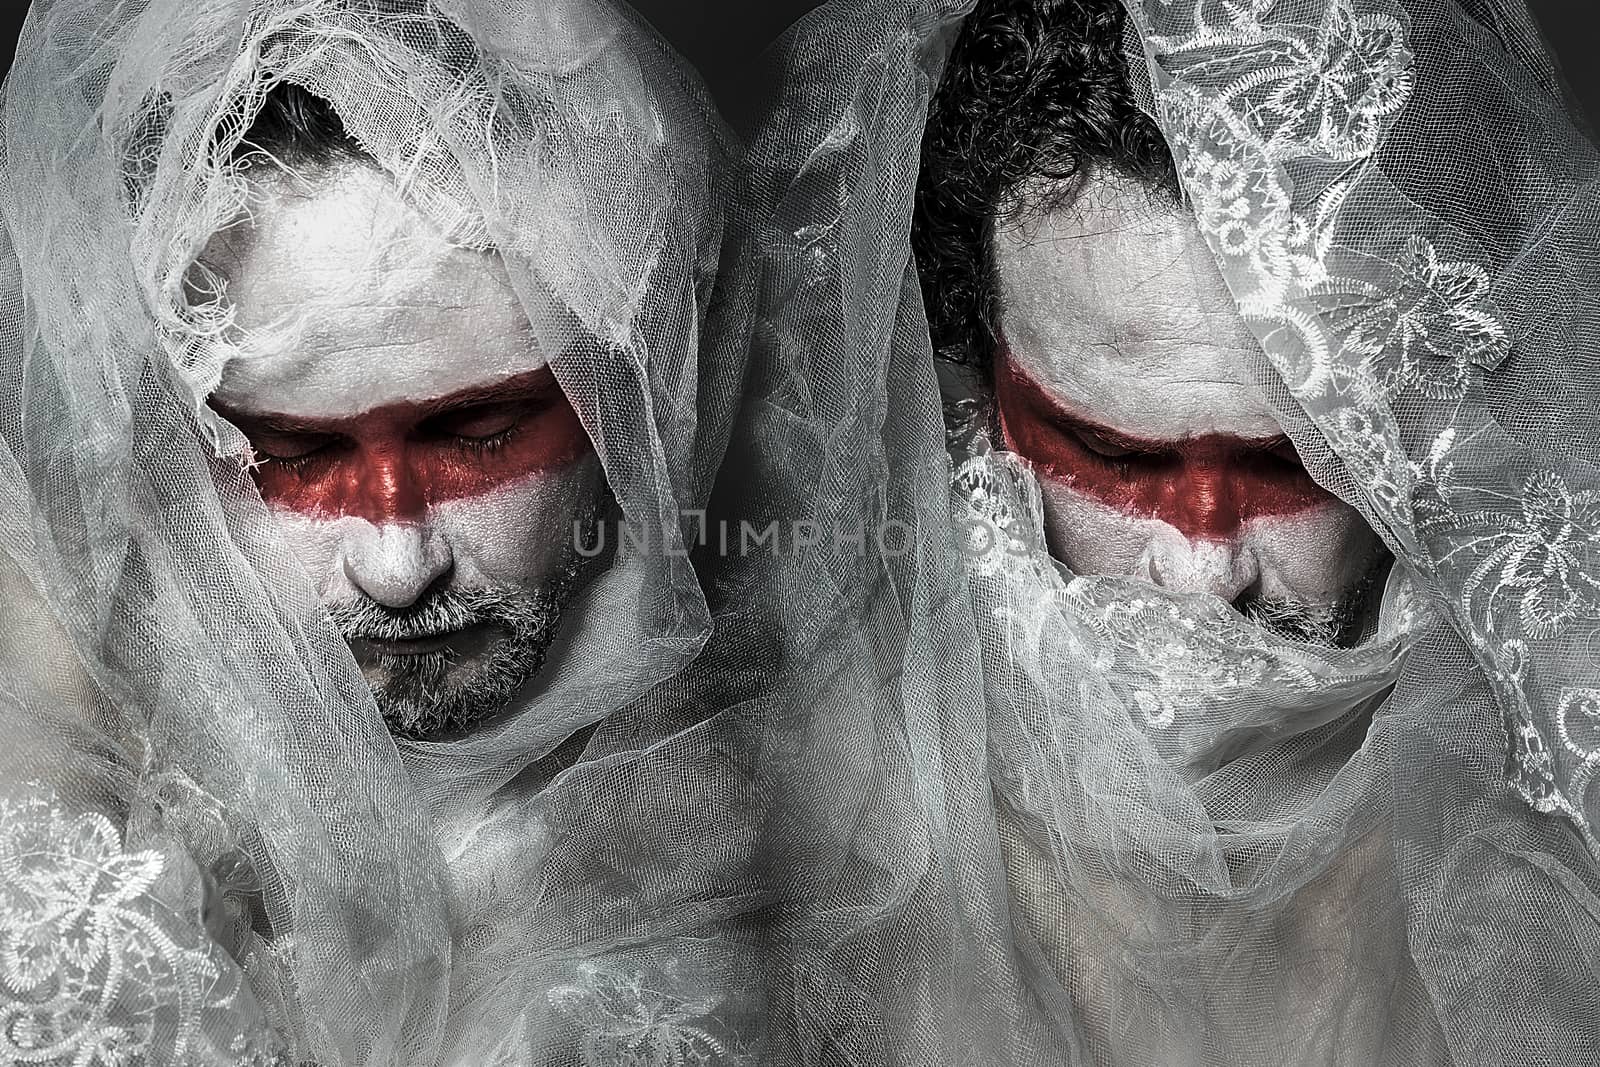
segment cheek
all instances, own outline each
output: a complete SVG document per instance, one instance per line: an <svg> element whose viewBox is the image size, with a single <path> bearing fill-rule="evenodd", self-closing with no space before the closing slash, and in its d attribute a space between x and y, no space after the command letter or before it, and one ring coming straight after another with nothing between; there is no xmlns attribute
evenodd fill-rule
<svg viewBox="0 0 1600 1067"><path fill-rule="evenodd" d="M1248 577L1264 596L1321 603L1338 599L1385 557L1381 540L1354 509L1337 500L1292 515L1253 519L1230 541L1187 538L1167 522L1126 514L1058 483L1041 481L1047 539L1052 554L1079 574L1144 575L1144 559L1153 552L1180 573L1185 560L1204 570L1213 563L1224 576L1211 591L1236 595L1228 579ZM1237 557L1239 564L1223 567L1223 557ZM1198 570L1190 578L1201 579Z"/></svg>
<svg viewBox="0 0 1600 1067"><path fill-rule="evenodd" d="M325 599L336 593L343 578L344 547L364 531L371 531L371 524L353 517L324 519L275 505L271 510L285 544L305 570L319 596Z"/></svg>
<svg viewBox="0 0 1600 1067"><path fill-rule="evenodd" d="M1135 574L1142 555L1151 542L1164 533L1170 536L1170 528L1158 520L1136 516L1108 507L1092 497L1078 493L1062 485L1041 480L1040 486L1044 505L1046 538L1052 554L1067 564L1076 574Z"/></svg>
<svg viewBox="0 0 1600 1067"><path fill-rule="evenodd" d="M1259 562L1263 595L1295 599L1324 600L1333 599L1366 576L1387 554L1381 540L1355 509L1337 501L1296 515L1259 520L1249 525L1245 538Z"/></svg>
<svg viewBox="0 0 1600 1067"><path fill-rule="evenodd" d="M486 492L431 506L425 521L450 544L458 581L466 585L533 585L570 560L575 546L574 522L588 513L599 495L604 481L598 459L590 453L556 471L500 485Z"/></svg>

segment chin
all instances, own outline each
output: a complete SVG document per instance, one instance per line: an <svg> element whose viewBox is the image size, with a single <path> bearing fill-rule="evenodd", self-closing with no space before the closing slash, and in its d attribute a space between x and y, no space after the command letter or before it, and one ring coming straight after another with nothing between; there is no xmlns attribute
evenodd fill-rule
<svg viewBox="0 0 1600 1067"><path fill-rule="evenodd" d="M468 735L501 717L512 704L517 693L537 672L543 657L529 658L515 649L515 642L506 639L470 656L444 652L401 656L377 656L362 671L390 733L398 739L423 742L449 741Z"/></svg>
<svg viewBox="0 0 1600 1067"><path fill-rule="evenodd" d="M481 652L466 656L445 652L422 655L376 655L361 665L361 673L375 695L383 695L392 699L402 690L413 690L421 683L439 690L442 696L452 696L468 686L472 677L480 670L489 657ZM425 677L426 683L418 682Z"/></svg>

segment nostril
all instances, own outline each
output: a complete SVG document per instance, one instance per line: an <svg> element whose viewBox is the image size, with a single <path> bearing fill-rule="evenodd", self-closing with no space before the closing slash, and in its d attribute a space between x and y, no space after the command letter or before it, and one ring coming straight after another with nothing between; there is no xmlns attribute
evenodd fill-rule
<svg viewBox="0 0 1600 1067"><path fill-rule="evenodd" d="M1260 598L1263 592L1263 585L1261 577L1258 573L1252 580L1233 596L1231 603L1234 608L1242 613L1248 604Z"/></svg>
<svg viewBox="0 0 1600 1067"><path fill-rule="evenodd" d="M451 584L454 570L453 564L449 564L441 569L415 599L419 601L424 601L447 588Z"/></svg>
<svg viewBox="0 0 1600 1067"><path fill-rule="evenodd" d="M1253 546L1243 543L1235 542L1229 545L1230 571L1228 578L1228 588L1219 592L1223 599L1236 604L1242 599L1260 595L1262 586L1262 575L1258 557Z"/></svg>

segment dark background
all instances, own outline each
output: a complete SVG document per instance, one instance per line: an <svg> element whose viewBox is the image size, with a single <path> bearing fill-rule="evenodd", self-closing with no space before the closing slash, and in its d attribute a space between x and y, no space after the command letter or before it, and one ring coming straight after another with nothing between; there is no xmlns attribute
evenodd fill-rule
<svg viewBox="0 0 1600 1067"><path fill-rule="evenodd" d="M700 71L725 106L736 110L743 104L741 91L751 84L760 52L804 13L822 0L626 0L643 15ZM0 73L8 71L29 4L27 0L0 0Z"/></svg>
<svg viewBox="0 0 1600 1067"><path fill-rule="evenodd" d="M631 0L635 9L645 15L702 74L722 101L724 110L736 116L745 101L740 90L748 86L760 51L795 20L821 0ZM1600 58L1594 54L1600 46L1600 5L1594 0L1527 0L1559 59L1570 87L1592 121L1600 114Z"/></svg>
<svg viewBox="0 0 1600 1067"><path fill-rule="evenodd" d="M801 14L813 7L818 0L632 0L633 4L702 73L731 119L747 118L759 53ZM1600 64L1593 53L1600 42L1600 6L1593 0L1529 0L1561 62L1570 85L1592 119L1600 113ZM0 71L9 69L15 42L26 11L26 0L0 0Z"/></svg>

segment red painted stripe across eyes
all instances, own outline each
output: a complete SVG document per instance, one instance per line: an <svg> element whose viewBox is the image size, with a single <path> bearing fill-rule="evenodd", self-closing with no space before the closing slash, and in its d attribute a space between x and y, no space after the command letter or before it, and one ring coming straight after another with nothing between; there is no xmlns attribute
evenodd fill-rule
<svg viewBox="0 0 1600 1067"><path fill-rule="evenodd" d="M241 428L259 453L286 458L265 458L253 473L264 499L280 506L319 517L356 516L377 522L418 520L431 504L483 494L511 482L564 466L591 450L589 437L548 367L509 379L422 402L403 402L377 407L350 417L310 419L270 414L247 414L218 406L218 412ZM478 412L489 412L490 422L507 424L507 430L479 441L450 432L452 420L472 419Z"/></svg>
<svg viewBox="0 0 1600 1067"><path fill-rule="evenodd" d="M1006 447L1031 461L1042 474L1125 514L1162 520L1195 540L1226 540L1235 537L1244 523L1254 518L1289 515L1335 502L1336 498L1317 484L1301 465L1268 450L1281 439L1251 440L1219 433L1169 442L1143 439L1097 425L1068 412L1037 383L1027 376L1002 349L995 356L996 395ZM1099 441L1135 454L1111 459L1090 447L1085 441Z"/></svg>

